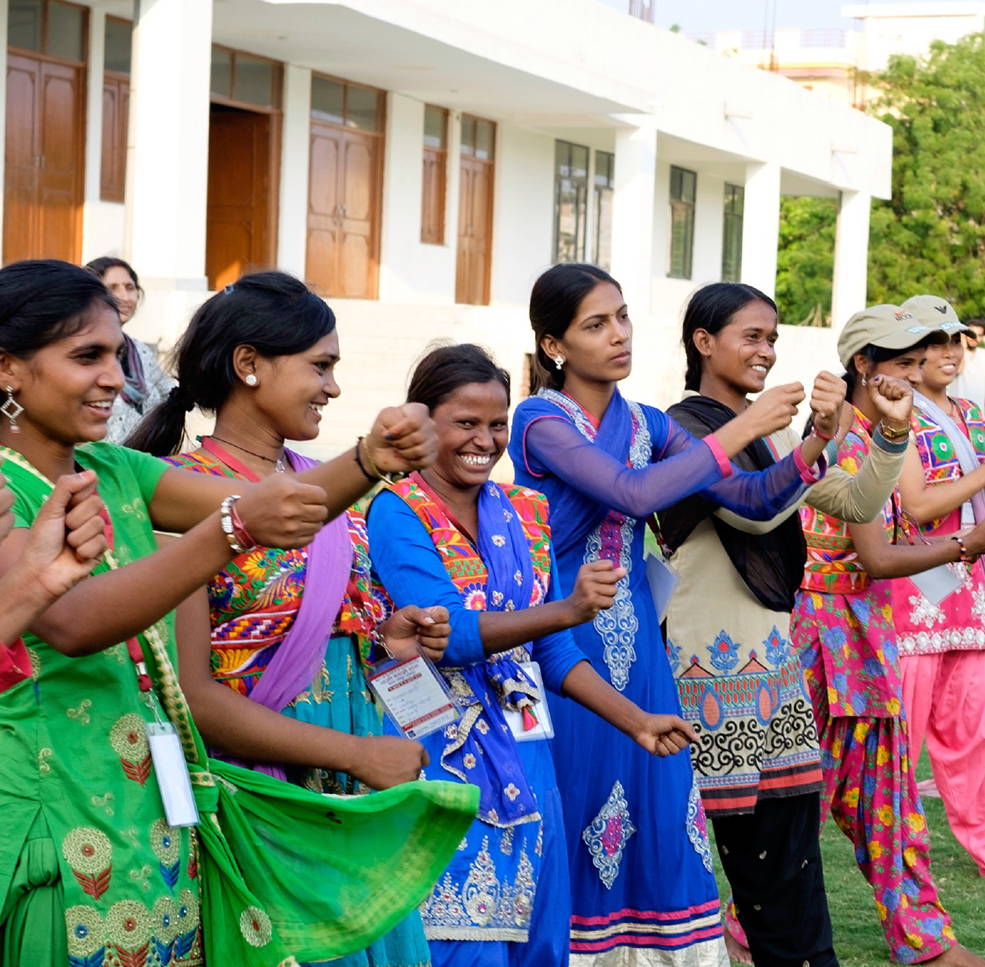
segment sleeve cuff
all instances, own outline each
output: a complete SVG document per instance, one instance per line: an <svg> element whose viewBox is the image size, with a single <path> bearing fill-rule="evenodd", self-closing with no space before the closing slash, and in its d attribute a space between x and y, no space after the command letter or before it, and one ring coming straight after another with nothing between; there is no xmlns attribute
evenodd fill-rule
<svg viewBox="0 0 985 967"><path fill-rule="evenodd" d="M874 444L884 451L895 454L903 452L907 449L909 441L909 436L906 437L899 441L891 441L883 435L879 426L877 425L872 437Z"/></svg>
<svg viewBox="0 0 985 967"><path fill-rule="evenodd" d="M702 438L702 442L706 444L714 457L722 478L726 478L732 475L733 469L731 462L724 451L714 434L709 434Z"/></svg>
<svg viewBox="0 0 985 967"><path fill-rule="evenodd" d="M487 657L481 638L479 628L479 617L482 612L463 608L453 618L453 625L451 638L442 659L441 665L456 667L470 665L484 661Z"/></svg>
<svg viewBox="0 0 985 967"><path fill-rule="evenodd" d="M824 477L827 467L826 459L823 452L818 458L817 462L813 466L808 466L804 460L802 455L800 445L793 450L793 458L804 484L809 485L816 483Z"/></svg>

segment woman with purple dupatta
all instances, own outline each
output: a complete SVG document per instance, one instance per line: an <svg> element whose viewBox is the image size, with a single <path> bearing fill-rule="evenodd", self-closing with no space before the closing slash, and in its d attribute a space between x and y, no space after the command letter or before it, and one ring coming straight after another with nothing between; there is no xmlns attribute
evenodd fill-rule
<svg viewBox="0 0 985 967"><path fill-rule="evenodd" d="M181 682L201 733L221 756L323 793L362 793L417 779L426 757L420 743L382 735L381 715L366 686L363 668L381 637L395 653L420 647L433 658L441 657L448 634L445 609L406 607L391 615L388 600L372 588L365 520L351 510L325 526L307 549L285 551L259 546L239 555L212 579L205 594L189 600L177 614ZM186 411L197 405L216 412L215 431L195 450L166 458L173 465L203 473L252 480L279 472L304 470L314 462L284 447L285 439L313 439L317 434L323 405L340 393L333 374L339 351L332 310L296 280L277 272L246 277L205 304L188 328L178 351L179 390L138 429L130 444L161 454L178 450ZM419 916L415 913L367 949L330 963L347 967L415 967L431 963ZM369 477L372 464L361 447L360 464Z"/></svg>

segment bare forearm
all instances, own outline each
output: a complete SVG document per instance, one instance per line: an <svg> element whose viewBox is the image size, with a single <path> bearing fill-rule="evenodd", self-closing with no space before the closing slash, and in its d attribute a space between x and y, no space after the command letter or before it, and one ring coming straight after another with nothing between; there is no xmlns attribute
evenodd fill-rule
<svg viewBox="0 0 985 967"><path fill-rule="evenodd" d="M274 763L352 772L358 760L361 738L327 728L294 720L247 698L223 684L212 681L190 689L186 686L186 695L195 720L208 745L230 756L250 762Z"/></svg>
<svg viewBox="0 0 985 967"><path fill-rule="evenodd" d="M870 576L877 579L883 579L909 576L945 563L957 562L960 558L961 552L957 542L947 539L934 541L928 544L900 545L887 545L873 553L865 553L859 552L863 565Z"/></svg>
<svg viewBox="0 0 985 967"><path fill-rule="evenodd" d="M65 594L30 624L32 632L53 647L70 656L90 654L139 634L176 607L196 589L203 585L231 559L232 553L220 527L218 514L213 514L178 540L170 542L157 552L118 569L90 577Z"/></svg>
<svg viewBox="0 0 985 967"><path fill-rule="evenodd" d="M482 612L479 617L479 632L486 654L493 654L507 650L530 641L574 626L580 623L566 599L516 611Z"/></svg>
<svg viewBox="0 0 985 967"><path fill-rule="evenodd" d="M922 524L944 517L960 506L985 487L985 472L976 471L952 481L924 486L919 493L913 494L901 493L906 511Z"/></svg>
<svg viewBox="0 0 985 967"><path fill-rule="evenodd" d="M0 642L10 644L16 641L38 616L42 612L51 604L52 598L43 591L34 579L26 580L15 572L8 572L0 581L0 601L4 602L0 615Z"/></svg>
<svg viewBox="0 0 985 967"><path fill-rule="evenodd" d="M324 489L328 498L326 505L329 519L333 519L345 511L360 498L365 495L376 482L371 480L363 473L355 459L355 446L338 456L301 473L297 477L307 483L316 484Z"/></svg>
<svg viewBox="0 0 985 967"><path fill-rule="evenodd" d="M587 660L577 663L565 678L562 686L564 695L573 699L586 708L595 713L625 734L632 735L639 724L641 711L637 705L606 683Z"/></svg>

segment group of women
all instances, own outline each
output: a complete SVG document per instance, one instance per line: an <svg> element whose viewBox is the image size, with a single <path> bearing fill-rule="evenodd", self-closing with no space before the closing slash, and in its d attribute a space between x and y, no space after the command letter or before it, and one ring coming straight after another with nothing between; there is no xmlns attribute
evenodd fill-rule
<svg viewBox="0 0 985 967"><path fill-rule="evenodd" d="M978 409L947 398L963 326L929 296L856 314L838 341L845 378L820 372L810 392L810 429L801 438L790 426L805 393L799 383L762 390L776 357L777 307L759 290L724 282L699 289L685 312L686 396L668 413L624 399L617 386L632 370L632 326L619 283L594 265L559 264L539 277L529 300L540 392L517 405L510 433L510 376L476 345L439 346L417 363L404 404L384 410L347 453L319 465L286 445L316 438L325 406L338 396L339 339L332 310L297 280L277 271L249 274L203 303L179 342L173 385L121 327L136 306L137 274L119 260L82 269L56 262L22 262L0 269L0 432L7 488L0 492L0 582L8 589L0 640L0 794L6 831L0 858L0 941L3 963L50 965L335 963L346 967L723 966L731 949L761 965L837 964L817 839L827 811L853 840L896 961L981 965L955 938L930 874L927 832L910 765L925 737L951 824L983 869L976 764L983 732L973 700L982 633L985 425ZM380 669L424 654L436 666L455 719L415 741L384 716L367 683ZM723 925L705 821L707 813L734 896ZM212 432L187 445L184 419L196 407L215 418ZM126 446L102 442L122 397L128 402ZM492 483L491 472L508 449L516 482ZM657 537L671 571L646 551L649 531ZM677 581L668 603L652 590Z"/></svg>

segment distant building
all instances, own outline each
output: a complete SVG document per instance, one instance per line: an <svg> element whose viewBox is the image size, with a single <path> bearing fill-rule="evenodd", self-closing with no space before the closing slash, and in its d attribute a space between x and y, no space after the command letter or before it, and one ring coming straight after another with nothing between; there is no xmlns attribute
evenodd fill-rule
<svg viewBox="0 0 985 967"><path fill-rule="evenodd" d="M877 94L867 81L867 73L884 69L893 54L925 55L935 39L952 43L969 34L985 30L985 2L952 2L859 3L842 6L841 15L859 22L856 30L783 28L772 31L721 31L696 38L714 49L743 63L780 74L824 97L861 109L866 107Z"/></svg>
<svg viewBox="0 0 985 967"><path fill-rule="evenodd" d="M325 452L351 443L380 405L402 398L409 365L435 336L488 345L514 374L519 396L531 341L525 305L532 280L555 260L586 259L606 265L622 281L636 325L636 366L630 391L649 401L676 400L683 380L677 328L681 306L696 285L729 277L774 289L780 194L816 194L840 198L833 317L840 322L864 303L870 197L890 194L891 131L873 119L653 25L647 0L543 0L413 0L91 0L0 0L0 33L7 45L3 260L45 255L81 261L106 253L123 253L139 271L148 296L132 325L136 334L170 345L202 298L252 267L276 265L305 278L331 301L341 322L343 398L330 407L321 444ZM781 379L833 361L833 332L806 329L783 341Z"/></svg>

